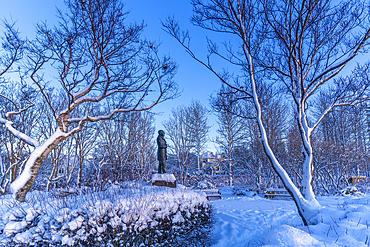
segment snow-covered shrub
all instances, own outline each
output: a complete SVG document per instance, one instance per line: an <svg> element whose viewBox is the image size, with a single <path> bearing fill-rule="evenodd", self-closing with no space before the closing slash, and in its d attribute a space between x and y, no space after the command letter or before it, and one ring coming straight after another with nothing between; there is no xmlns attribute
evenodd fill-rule
<svg viewBox="0 0 370 247"><path fill-rule="evenodd" d="M214 189L217 187L214 184L207 180L205 180L198 182L198 183L195 187L198 189Z"/></svg>
<svg viewBox="0 0 370 247"><path fill-rule="evenodd" d="M256 195L256 193L251 186L243 186L241 187L233 187L232 190L232 194L239 196L252 196Z"/></svg>
<svg viewBox="0 0 370 247"><path fill-rule="evenodd" d="M366 177L366 178L362 180L362 179L356 183L356 188L357 188L359 192L366 193L370 193L370 181L369 177Z"/></svg>
<svg viewBox="0 0 370 247"><path fill-rule="evenodd" d="M29 194L28 203L21 203L14 207L12 199L5 200L8 204L8 209L2 207L3 211L0 221L0 246L25 245L58 246L169 246L176 246L177 241L197 229L210 223L210 217L211 209L208 201L203 194L189 190L147 186L133 187L123 189L119 186L112 186L107 191L86 193L86 188L84 193L79 195L73 194L61 198L57 198L45 193L35 191Z"/></svg>
<svg viewBox="0 0 370 247"><path fill-rule="evenodd" d="M187 175L186 180L188 186L198 189L212 189L216 188L216 183L213 178L213 177L207 174L205 174L203 170L198 171L194 172L190 175L190 174Z"/></svg>
<svg viewBox="0 0 370 247"><path fill-rule="evenodd" d="M358 191L358 189L354 186L349 186L339 191L339 194L342 195L361 195L362 193Z"/></svg>

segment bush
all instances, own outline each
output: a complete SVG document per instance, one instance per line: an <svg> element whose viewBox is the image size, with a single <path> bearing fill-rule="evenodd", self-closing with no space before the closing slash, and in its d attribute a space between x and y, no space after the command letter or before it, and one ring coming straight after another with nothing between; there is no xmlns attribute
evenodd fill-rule
<svg viewBox="0 0 370 247"><path fill-rule="evenodd" d="M251 186L243 186L241 187L233 187L232 190L232 194L239 196L253 196L257 194L253 189Z"/></svg>
<svg viewBox="0 0 370 247"><path fill-rule="evenodd" d="M8 207L0 221L0 246L26 246L30 245L39 246L182 246L186 246L193 241L190 246L207 246L210 241L205 233L211 229L211 206L203 194L189 190L147 186L116 186L111 186L108 190L97 192L89 191L85 188L84 192L79 194L69 194L61 198L48 193L33 191L27 199L29 203L18 203L10 199L4 200ZM205 245L195 245L198 242Z"/></svg>
<svg viewBox="0 0 370 247"><path fill-rule="evenodd" d="M362 193L358 191L358 189L354 186L349 186L345 188L341 190L340 190L338 194L343 195L343 196L346 195L362 195Z"/></svg>

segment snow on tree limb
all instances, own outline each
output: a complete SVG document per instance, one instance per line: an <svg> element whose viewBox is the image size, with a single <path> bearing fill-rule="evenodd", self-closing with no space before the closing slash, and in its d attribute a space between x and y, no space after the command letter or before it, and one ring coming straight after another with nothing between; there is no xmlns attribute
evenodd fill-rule
<svg viewBox="0 0 370 247"><path fill-rule="evenodd" d="M221 59L239 67L242 75L236 79L242 78L253 89L248 91L240 90L238 80L233 81L227 80L211 66L210 55L218 53L217 46L208 41L208 57L203 61L198 58L189 47L190 38L187 31L181 32L178 23L171 18L163 25L169 34L173 36L189 54L193 58L212 72L227 86L253 97L254 108L258 116L257 120L263 146L275 170L294 199L300 214L305 225L314 223L316 214L320 208L320 204L316 200L312 185L313 163L313 153L312 133L325 116L329 114L334 107L357 104L368 100L365 91L369 90L369 85L365 82L362 88L352 88L349 84L339 88L334 96L335 101L330 103L316 119L308 118L312 113L311 103L315 101L312 96L329 88L322 86L339 74L347 64L359 54L367 44L370 37L369 20L369 13L363 10L366 2L339 1L334 3L328 0L321 0L314 2L300 1L296 2L284 1L239 1L209 1L197 0L192 2L194 13L192 20L193 24L207 30L213 31L225 35L232 34L240 38L240 52L236 51L233 55L243 57L244 63L238 58L236 62L231 57L219 55ZM302 187L301 192L291 180L271 149L264 125L261 117L262 109L259 101L263 99L260 90L265 81L286 86L287 91L280 91L281 95L289 90L292 97L291 101L296 112L297 126L303 146L303 153L304 159L301 164L303 168ZM230 51L224 42L226 52Z"/></svg>
<svg viewBox="0 0 370 247"><path fill-rule="evenodd" d="M21 139L30 145L34 147L38 147L40 145L38 141L17 130L11 125L15 124L11 121L5 119L0 116L0 123L3 123L8 130L14 135Z"/></svg>
<svg viewBox="0 0 370 247"><path fill-rule="evenodd" d="M16 199L21 201L25 201L25 196L28 191L24 188L28 187L30 188L33 184L38 172L38 170L45 159L48 152L56 146L61 141L66 138L67 134L61 131L62 130L57 129L43 144L36 147L35 148L27 160L23 171L11 185L11 189Z"/></svg>
<svg viewBox="0 0 370 247"><path fill-rule="evenodd" d="M37 24L37 37L29 44L25 58L20 75L25 82L31 82L30 87L42 98L35 102L40 107L38 112L26 111L35 114L31 117L46 117L50 124L44 134L33 130L32 134L45 141L41 145L35 140L16 129L14 117L21 118L27 114L19 114L27 109L18 110L17 104L20 99L14 102L18 111L9 111L4 120L0 115L0 123L5 125L8 130L20 139L35 147L31 152L20 175L11 185L14 197L20 201L24 201L27 193L34 183L41 165L52 151L61 143L75 134L82 131L86 123L112 119L115 114L148 110L158 103L173 97L177 94L177 86L173 79L177 66L169 56L158 57L158 48L140 37L144 26L136 23L130 24L126 21L127 13L122 2L118 0L86 0L86 8L81 8L79 1L65 1L66 7L64 12L60 11L58 15L59 21L54 27L49 28L46 23ZM45 123L40 119L41 129ZM92 109L84 111L90 104ZM54 88L54 82L58 85Z"/></svg>

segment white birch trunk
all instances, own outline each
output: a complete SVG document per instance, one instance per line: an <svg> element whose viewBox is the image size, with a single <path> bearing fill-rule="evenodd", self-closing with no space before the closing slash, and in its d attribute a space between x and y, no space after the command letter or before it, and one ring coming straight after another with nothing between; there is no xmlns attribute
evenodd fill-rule
<svg viewBox="0 0 370 247"><path fill-rule="evenodd" d="M24 202L27 193L31 188L34 183L38 173L39 169L50 152L61 142L66 138L66 134L58 129L54 134L49 137L42 145L36 146L34 150L31 153L25 165L23 172L17 178L14 182L12 182L10 187L14 198L19 201Z"/></svg>
<svg viewBox="0 0 370 247"><path fill-rule="evenodd" d="M79 168L77 180L77 184L78 188L81 188L82 180L82 174L83 164L83 160L80 160L79 163Z"/></svg>
<svg viewBox="0 0 370 247"><path fill-rule="evenodd" d="M200 163L200 150L198 146L197 151L197 160L198 170L199 172L201 168Z"/></svg>
<svg viewBox="0 0 370 247"><path fill-rule="evenodd" d="M243 48L244 53L248 62L248 66L252 91L252 97L257 116L257 122L261 137L261 141L266 154L272 164L272 166L282 181L285 187L293 199L297 207L299 215L300 215L305 226L318 222L315 217L321 208L321 206L315 198L313 194L308 194L309 200L305 199L299 190L294 184L285 170L281 165L275 156L269 144L267 134L262 119L262 111L257 92L257 85L255 79L253 58L249 51L247 33L245 29L241 15L241 11L239 8L239 22L242 28ZM310 182L311 173L305 174L310 171L310 164L307 162L304 172L304 176L307 176L305 182ZM310 130L307 125L306 132L308 138L310 135ZM302 111L300 111L301 120L303 116L306 124L307 123ZM305 189L310 193L310 188ZM308 142L303 145L309 144ZM310 187L310 184L307 185ZM240 6L239 2L238 6Z"/></svg>
<svg viewBox="0 0 370 247"><path fill-rule="evenodd" d="M302 193L304 198L309 201L316 201L314 193L312 187L312 183L313 161L313 151L311 143L311 136L312 130L309 126L305 115L303 103L300 107L299 121L301 137L304 147L303 146L304 159L303 168L302 189Z"/></svg>
<svg viewBox="0 0 370 247"><path fill-rule="evenodd" d="M253 95L255 107L258 115L257 120L259 128L261 135L261 140L265 151L268 157L271 162L274 169L279 176L288 192L292 197L298 209L299 214L301 217L305 225L314 224L317 222L315 217L321 208L313 193L311 185L307 184L306 191L308 191L308 197L307 199L303 197L299 190L294 184L284 169L276 158L272 150L269 145L267 136L262 120L262 114L261 107L258 101L255 84L253 82ZM306 177L305 183L310 182L312 178L311 173L305 174L310 171L309 163L307 163L308 167L304 167L304 177Z"/></svg>
<svg viewBox="0 0 370 247"><path fill-rule="evenodd" d="M230 140L229 142L228 148L229 156L229 170L230 182L230 186L232 187L234 186L233 181L233 158L232 149L233 151L232 145ZM231 140L232 138L230 137L231 135L229 134L229 138L227 139Z"/></svg>
<svg viewBox="0 0 370 247"><path fill-rule="evenodd" d="M230 186L233 187L234 186L233 182L233 178L232 165L233 167L231 160L229 163L229 171L230 169L229 174Z"/></svg>

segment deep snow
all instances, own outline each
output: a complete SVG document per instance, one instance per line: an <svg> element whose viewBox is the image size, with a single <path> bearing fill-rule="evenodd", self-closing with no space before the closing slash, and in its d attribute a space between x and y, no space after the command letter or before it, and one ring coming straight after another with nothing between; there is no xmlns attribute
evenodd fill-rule
<svg viewBox="0 0 370 247"><path fill-rule="evenodd" d="M343 195L318 197L318 200L323 207L317 218L319 224L308 227L304 227L292 200L267 199L253 192L247 192L246 196L233 196L231 188L221 188L222 199L210 202L214 210L214 221L212 235L214 247L279 246L351 246L355 247L370 246L370 195ZM204 195L192 191L179 189L158 190L154 195L147 190L144 194L150 200L141 200L137 205L135 199L115 194L112 201L105 195L101 198L97 197L95 203L83 206L83 199L75 199L70 206L56 205L51 201L46 205L35 209L23 202L23 210L19 210L19 204L9 208L14 202L10 195L0 197L1 216L0 221L0 242L5 243L11 238L24 243L34 242L39 234L53 238L57 242L72 246L77 236L84 237L87 233L88 225L97 226L90 229L90 233L98 237L100 232L104 232L107 225L115 227L122 224L128 215L131 219L135 214L137 228L144 227L148 224L157 224L156 218L162 218L170 216L171 221L180 223L184 221L184 217L177 211L181 206L181 211L190 213L195 205L208 205ZM108 223L102 224L95 222L103 216L115 213L117 217L110 216ZM39 193L38 198L47 197L45 192L33 192ZM130 214L119 214L122 210ZM34 226L30 228L30 222L35 222ZM54 210L47 210L48 206ZM46 210L49 214L43 214Z"/></svg>
<svg viewBox="0 0 370 247"><path fill-rule="evenodd" d="M325 246L350 246L357 247L370 245L370 195L364 195L354 196L352 195L344 196L340 195L336 196L317 197L323 208L317 218L319 224L305 228L297 212L294 202L290 200L266 199L251 192L246 196L238 196L232 195L230 188L225 188L220 191L224 199L212 202L214 210L215 220L214 230L213 234L216 242L214 246L221 247L231 246L235 247L242 246Z"/></svg>

